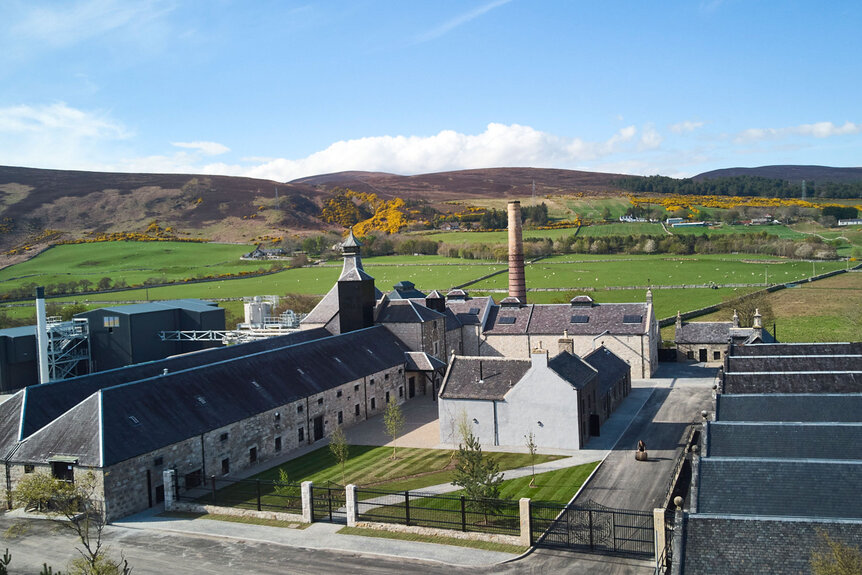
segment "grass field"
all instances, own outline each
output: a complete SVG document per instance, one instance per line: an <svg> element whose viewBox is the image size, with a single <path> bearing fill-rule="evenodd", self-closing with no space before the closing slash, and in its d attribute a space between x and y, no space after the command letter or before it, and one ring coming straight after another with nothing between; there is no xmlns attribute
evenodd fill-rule
<svg viewBox="0 0 862 575"><path fill-rule="evenodd" d="M0 292L31 282L43 285L87 279L95 284L103 277L125 280L129 285L142 283L149 278L163 278L173 280L269 268L269 263L240 261L240 256L250 251L250 246L224 244L169 242L101 242L96 243L55 246L32 259L0 270Z"/></svg>
<svg viewBox="0 0 862 575"><path fill-rule="evenodd" d="M797 287L779 291L768 295L775 317L777 338L783 342L838 341L858 341L862 332L862 272L851 272L809 284L801 284ZM726 310L696 318L696 321L729 321L731 313ZM662 329L662 339L673 338L673 327ZM766 325L771 330L773 326Z"/></svg>
<svg viewBox="0 0 862 575"><path fill-rule="evenodd" d="M661 285L754 284L767 282L780 283L798 280L812 275L846 267L845 262L819 262L815 263L750 256L750 260L727 260L720 256L707 255L674 257L659 255L606 257L604 261L581 261L577 255L571 255L569 263L559 256L540 261L526 267L526 281L529 288L557 288ZM506 288L508 279L504 273L471 285L471 289L476 290Z"/></svg>

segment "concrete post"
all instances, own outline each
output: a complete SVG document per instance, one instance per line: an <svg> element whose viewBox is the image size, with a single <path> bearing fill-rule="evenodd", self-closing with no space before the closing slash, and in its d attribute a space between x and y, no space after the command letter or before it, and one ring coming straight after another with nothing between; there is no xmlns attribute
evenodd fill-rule
<svg viewBox="0 0 862 575"><path fill-rule="evenodd" d="M519 502L520 528L520 544L526 547L532 546L532 533L531 510L531 498L521 498Z"/></svg>
<svg viewBox="0 0 862 575"><path fill-rule="evenodd" d="M654 528L655 555L656 567L658 569L663 565L666 559L664 553L666 546L665 511L663 508L654 508L653 512Z"/></svg>
<svg viewBox="0 0 862 575"><path fill-rule="evenodd" d="M358 504L356 496L356 484L348 484L345 488L345 493L346 499L345 503L346 507L346 519L348 527L355 527L358 514Z"/></svg>
<svg viewBox="0 0 862 575"><path fill-rule="evenodd" d="M313 483L310 481L301 482L302 517L304 523L313 523L313 510L312 489Z"/></svg>
<svg viewBox="0 0 862 575"><path fill-rule="evenodd" d="M165 511L170 511L172 510L178 494L175 493L175 477L176 471L173 469L164 469L163 474L164 500Z"/></svg>

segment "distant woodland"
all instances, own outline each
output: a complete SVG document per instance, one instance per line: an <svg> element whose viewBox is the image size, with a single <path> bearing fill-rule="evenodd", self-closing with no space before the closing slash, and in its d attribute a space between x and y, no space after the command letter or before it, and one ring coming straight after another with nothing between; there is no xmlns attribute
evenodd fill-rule
<svg viewBox="0 0 862 575"><path fill-rule="evenodd" d="M646 193L690 195L753 196L783 198L803 198L802 183L756 176L736 176L697 180L689 178L679 179L663 176L650 176L648 177L622 177L616 183L625 190L640 194ZM805 181L805 198L862 198L862 181L846 182L825 182Z"/></svg>

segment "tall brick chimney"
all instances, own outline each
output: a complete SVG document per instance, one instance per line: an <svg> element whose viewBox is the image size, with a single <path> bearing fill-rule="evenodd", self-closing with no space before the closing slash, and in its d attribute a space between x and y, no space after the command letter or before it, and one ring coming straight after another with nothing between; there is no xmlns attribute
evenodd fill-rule
<svg viewBox="0 0 862 575"><path fill-rule="evenodd" d="M509 297L516 297L522 304L526 304L526 292L522 235L520 201L510 201L508 205L508 231L509 269L508 273L509 283Z"/></svg>

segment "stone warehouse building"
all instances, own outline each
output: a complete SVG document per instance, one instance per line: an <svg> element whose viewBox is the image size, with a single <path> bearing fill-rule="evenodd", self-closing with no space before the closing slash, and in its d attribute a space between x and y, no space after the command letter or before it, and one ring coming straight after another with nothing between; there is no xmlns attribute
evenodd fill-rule
<svg viewBox="0 0 862 575"><path fill-rule="evenodd" d="M300 341L285 335L281 346L269 339L262 350L237 354L211 362L173 370L161 367L171 362L147 364L149 374L140 366L24 389L0 407L4 412L2 436L8 488L12 489L21 476L41 469L70 480L89 470L96 474L110 520L150 507L163 499L162 470L175 468L182 490L194 487L210 475L224 475L326 437L336 425L348 426L381 412L388 401L404 401L408 394L406 382L435 367L421 354L418 363L407 347L384 327L374 326L339 335Z"/></svg>
<svg viewBox="0 0 862 575"><path fill-rule="evenodd" d="M732 381L729 393L727 379L716 397L714 420L705 423L700 454L693 457L691 491L686 511L677 511L673 545L673 574L727 573L788 575L810 571L812 552L828 550L825 538L857 548L862 538L862 395L848 386L852 380L837 375L855 361L860 344L775 344L732 347L724 366L742 379ZM783 370L788 377L772 377L773 370Z"/></svg>
<svg viewBox="0 0 862 575"><path fill-rule="evenodd" d="M731 322L683 322L681 315L678 311L675 326L675 341L677 352L677 361L694 361L705 363L719 364L725 360L730 344L740 345L762 343L775 343L774 337L762 327L760 312L755 310L754 325L749 328L740 328L738 315L735 311Z"/></svg>

